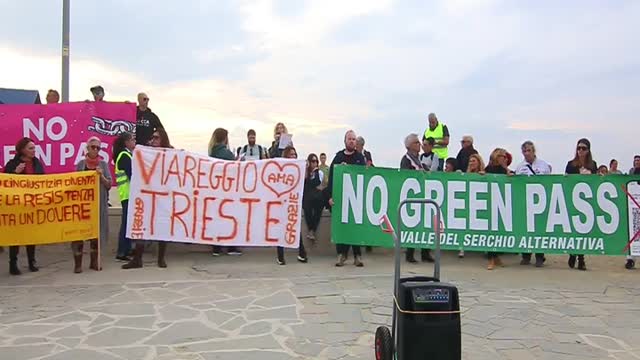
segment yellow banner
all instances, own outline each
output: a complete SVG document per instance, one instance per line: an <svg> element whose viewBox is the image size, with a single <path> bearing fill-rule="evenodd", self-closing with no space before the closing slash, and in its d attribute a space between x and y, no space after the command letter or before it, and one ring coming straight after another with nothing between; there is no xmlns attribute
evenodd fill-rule
<svg viewBox="0 0 640 360"><path fill-rule="evenodd" d="M0 174L0 246L42 244L56 243L99 238L99 177L95 171L85 171L69 173L46 175L30 175Z"/></svg>

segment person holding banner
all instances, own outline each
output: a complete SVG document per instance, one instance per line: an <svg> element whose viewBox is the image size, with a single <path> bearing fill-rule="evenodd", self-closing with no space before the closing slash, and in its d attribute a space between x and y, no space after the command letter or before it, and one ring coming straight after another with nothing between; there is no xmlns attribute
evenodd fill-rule
<svg viewBox="0 0 640 360"><path fill-rule="evenodd" d="M99 196L100 220L100 226L99 239L90 239L90 269L100 272L101 268L99 257L101 245L105 243L108 238L108 193L111 187L112 181L109 169L107 163L100 158L99 153L101 146L101 140L94 136L89 138L86 144L86 154L85 159L79 161L76 165L76 171L96 171L100 176L100 192ZM74 259L74 273L82 273L82 264L84 241L75 241L71 243Z"/></svg>
<svg viewBox="0 0 640 360"><path fill-rule="evenodd" d="M596 174L598 168L596 162L592 160L591 145L590 140L583 138L578 141L576 148L576 152L573 160L569 161L565 169L565 174L576 174L587 175ZM586 271L586 265L583 254L574 255L573 254L569 256L568 262L568 266L573 269L575 266L577 257L579 270Z"/></svg>
<svg viewBox="0 0 640 360"><path fill-rule="evenodd" d="M133 258L127 263L122 266L122 269L129 269L142 268L143 264L142 259L145 247L144 241L136 241L134 251ZM172 148L167 134L164 128L157 128L153 133L149 143L149 146L163 148ZM165 258L167 245L167 241L158 241L158 253L157 264L159 268L166 268L167 264Z"/></svg>
<svg viewBox="0 0 640 360"><path fill-rule="evenodd" d="M235 156L228 146L228 130L221 128L217 128L213 133L209 143L209 157L232 161L236 160ZM243 254L236 246L229 246L227 249L227 255L239 256ZM219 257L223 246L213 245L212 256Z"/></svg>
<svg viewBox="0 0 640 360"><path fill-rule="evenodd" d="M400 169L414 170L419 171L431 171L431 165L427 166L420 158L419 155L422 144L418 135L414 133L411 133L405 139L405 146L407 150L406 154L402 158L400 164ZM434 260L430 253L430 249L421 249L421 258L423 262L434 262ZM410 263L416 263L417 261L414 256L415 252L415 248L408 248L406 251L406 261ZM435 158L433 170L437 172L438 162L437 155ZM428 138L432 140L434 138Z"/></svg>
<svg viewBox="0 0 640 360"><path fill-rule="evenodd" d="M331 208L334 204L332 196L333 170L335 165L366 165L366 161L363 155L356 150L356 134L354 130L350 130L345 133L344 139L345 149L337 152L330 166L328 186L327 184L325 199L326 197L328 199L329 209L331 212ZM338 255L338 261L336 264L337 267L342 267L346 261L350 247L353 249L354 259L354 264L357 268L365 266L361 260L361 250L359 245L353 245L337 244L336 248Z"/></svg>
<svg viewBox="0 0 640 360"><path fill-rule="evenodd" d="M545 161L537 157L535 145L532 141L526 141L521 145L521 149L524 159L518 166L515 171L517 175L533 176L540 175L549 175L552 171L552 167ZM534 265L541 268L546 260L544 253L536 253L535 256L536 261ZM522 265L531 265L531 253L522 253L522 259L520 263Z"/></svg>
<svg viewBox="0 0 640 360"><path fill-rule="evenodd" d="M122 209L121 224L119 232L119 237L116 258L119 261L129 262L130 258L128 256L131 250L131 239L126 237L126 232L128 217L129 192L132 173L132 153L136 145L136 140L131 133L122 133L115 139L113 146L113 157L115 159L115 174L119 197Z"/></svg>
<svg viewBox="0 0 640 360"><path fill-rule="evenodd" d="M45 174L42 163L36 157L36 149L35 144L29 137L24 137L15 144L15 157L8 162L5 166L4 172L14 174L28 175ZM9 253L10 275L20 275L21 273L17 264L17 257L19 253L19 246L9 246ZM30 272L35 272L39 271L35 257L35 245L26 245L29 268Z"/></svg>
<svg viewBox="0 0 640 360"><path fill-rule="evenodd" d="M514 172L507 167L510 165L512 157L505 149L499 148L495 148L491 154L489 164L485 169L485 173L494 174L502 174L510 176L514 175ZM499 256L501 254L494 252L488 252L488 263L487 270L493 270L496 266L503 267L504 265Z"/></svg>
<svg viewBox="0 0 640 360"><path fill-rule="evenodd" d="M298 255L297 260L302 263L307 263L308 260L303 241L300 238L299 244ZM284 158L293 159L297 159L297 151L293 146L289 146L284 149L282 154ZM284 248L279 246L277 249L277 265L285 265L286 263L284 256ZM305 204L305 193L303 193L302 203ZM322 181L318 181L313 183L319 186ZM308 179L305 179L305 190L308 183ZM305 211L305 217L307 216Z"/></svg>

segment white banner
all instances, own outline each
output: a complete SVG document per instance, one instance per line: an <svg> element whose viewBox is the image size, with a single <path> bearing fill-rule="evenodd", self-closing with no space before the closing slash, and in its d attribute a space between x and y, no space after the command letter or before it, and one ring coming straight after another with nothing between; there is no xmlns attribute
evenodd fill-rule
<svg viewBox="0 0 640 360"><path fill-rule="evenodd" d="M128 213L127 236L133 239L156 240L227 246L278 246L297 248L299 244L302 213L302 199L305 169L305 160L275 159L247 162L225 161L181 150L152 148L138 145L133 153L132 166L132 177Z"/></svg>

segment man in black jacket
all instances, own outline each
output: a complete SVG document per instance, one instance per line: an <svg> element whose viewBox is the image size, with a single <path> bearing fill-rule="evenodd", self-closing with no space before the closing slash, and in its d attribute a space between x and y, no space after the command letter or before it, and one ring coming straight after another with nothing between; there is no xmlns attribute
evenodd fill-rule
<svg viewBox="0 0 640 360"><path fill-rule="evenodd" d="M468 167L469 159L471 155L478 154L477 150L473 147L473 137L469 136L464 136L461 141L461 149L458 154L456 160L458 168L456 169L462 172L466 172Z"/></svg>
<svg viewBox="0 0 640 360"><path fill-rule="evenodd" d="M154 131L158 128L164 128L158 117L148 106L149 98L145 93L139 93L137 97L138 99L136 131L136 143L140 145L148 145L148 143L151 139Z"/></svg>
<svg viewBox="0 0 640 360"><path fill-rule="evenodd" d="M330 166L328 185L326 189L329 205L333 207L334 203L332 196L333 173L334 165L339 164L362 165L366 165L366 161L362 153L358 152L356 149L356 134L352 129L346 132L344 139L345 148L337 153L336 154ZM338 255L338 261L335 265L339 267L343 266L348 256L349 248L353 248L354 258L354 266L361 267L364 265L361 260L361 253L360 246L354 245L337 244L336 247Z"/></svg>

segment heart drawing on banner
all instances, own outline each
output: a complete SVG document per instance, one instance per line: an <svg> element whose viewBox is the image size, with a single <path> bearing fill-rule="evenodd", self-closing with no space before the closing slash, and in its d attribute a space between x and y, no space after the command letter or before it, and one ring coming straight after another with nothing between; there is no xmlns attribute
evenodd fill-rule
<svg viewBox="0 0 640 360"><path fill-rule="evenodd" d="M262 172L262 181L265 186L273 192L276 196L280 197L292 191L296 188L300 181L301 176L299 167L296 164L292 163L281 164L274 161L270 161L264 165Z"/></svg>

